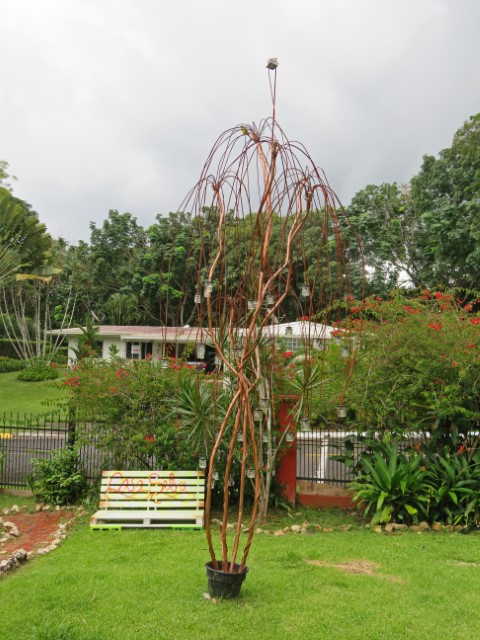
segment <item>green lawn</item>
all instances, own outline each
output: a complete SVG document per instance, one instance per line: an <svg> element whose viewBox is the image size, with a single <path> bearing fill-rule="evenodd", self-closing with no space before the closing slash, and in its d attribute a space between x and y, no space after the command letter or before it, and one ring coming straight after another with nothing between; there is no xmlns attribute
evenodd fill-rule
<svg viewBox="0 0 480 640"><path fill-rule="evenodd" d="M32 382L22 382L17 380L18 371L9 373L0 373L0 419L4 412L23 415L28 414L42 415L57 409L55 402L65 397L65 391L58 387L58 381Z"/></svg>
<svg viewBox="0 0 480 640"><path fill-rule="evenodd" d="M378 640L447 638L452 640L477 639L480 635L480 620L476 612L480 603L480 536L476 534L400 533L390 536L376 534L357 524L350 531L342 530L345 519L335 522L330 515L311 511L308 520L333 526L333 531L305 535L255 536L248 564L250 569L238 600L213 603L202 598L207 586L204 563L209 559L204 532L165 530L90 531L86 519L79 521L64 544L53 553L36 559L23 568L0 581L0 600L2 607L1 637L5 640L43 639L60 640L241 639L279 639ZM375 575L356 574L330 565L352 561L378 563ZM306 561L318 561L326 566L311 565Z"/></svg>

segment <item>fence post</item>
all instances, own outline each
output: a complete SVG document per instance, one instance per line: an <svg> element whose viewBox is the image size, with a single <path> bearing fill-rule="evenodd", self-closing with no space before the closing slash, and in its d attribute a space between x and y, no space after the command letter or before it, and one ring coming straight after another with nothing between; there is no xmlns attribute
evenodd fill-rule
<svg viewBox="0 0 480 640"><path fill-rule="evenodd" d="M68 425L67 446L72 449L75 444L76 440L76 416L75 409L73 408L69 410L68 419Z"/></svg>

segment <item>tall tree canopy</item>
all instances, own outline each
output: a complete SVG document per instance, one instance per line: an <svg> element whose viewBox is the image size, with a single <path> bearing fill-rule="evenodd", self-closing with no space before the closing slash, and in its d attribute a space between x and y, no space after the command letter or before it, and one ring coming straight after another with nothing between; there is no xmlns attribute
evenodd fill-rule
<svg viewBox="0 0 480 640"><path fill-rule="evenodd" d="M0 278L5 277L19 271L29 271L40 270L48 262L51 257L52 240L46 230L45 225L39 222L37 213L33 211L29 204L13 196L11 192L5 187L0 187Z"/></svg>
<svg viewBox="0 0 480 640"><path fill-rule="evenodd" d="M362 240L370 281L376 291L391 288L407 278L414 286L434 288L438 286L465 289L475 288L480 277L480 114L473 116L456 132L451 147L442 150L437 158L425 154L419 173L411 179L410 184L400 188L397 184L369 185L356 194L348 208L351 222Z"/></svg>

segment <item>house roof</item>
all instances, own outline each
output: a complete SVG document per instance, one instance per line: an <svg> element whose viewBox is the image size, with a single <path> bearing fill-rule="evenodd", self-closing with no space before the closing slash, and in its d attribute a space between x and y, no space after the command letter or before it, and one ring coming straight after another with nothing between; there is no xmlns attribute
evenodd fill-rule
<svg viewBox="0 0 480 640"><path fill-rule="evenodd" d="M135 340L156 340L163 341L192 342L199 341L205 337L205 330L197 327L172 327L150 326L127 326L102 325L97 326L99 338L112 338L116 337L126 341ZM53 335L78 336L82 334L81 328L76 327L62 330L61 329L49 331Z"/></svg>
<svg viewBox="0 0 480 640"><path fill-rule="evenodd" d="M192 327L129 326L101 325L97 327L99 338L119 338L126 341L137 340L141 341L184 342L195 342L208 341L208 330L204 328ZM331 338L336 328L323 324L305 321L297 321L293 322L266 326L263 330L264 335L279 338L290 338L315 339L325 340ZM53 330L48 333L54 335L77 336L82 335L82 330L78 327ZM240 336L244 330L240 329Z"/></svg>

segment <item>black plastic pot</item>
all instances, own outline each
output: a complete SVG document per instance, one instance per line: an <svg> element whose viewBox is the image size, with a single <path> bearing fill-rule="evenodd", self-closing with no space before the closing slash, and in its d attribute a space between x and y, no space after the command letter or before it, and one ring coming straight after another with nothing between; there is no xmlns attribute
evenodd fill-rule
<svg viewBox="0 0 480 640"><path fill-rule="evenodd" d="M205 564L208 580L208 594L213 597L229 598L229 599L238 597L240 592L241 586L246 577L248 571L248 567L244 568L241 573L224 572L223 570L213 568L213 563L211 561ZM234 571L237 572L240 566L236 564L234 566Z"/></svg>

